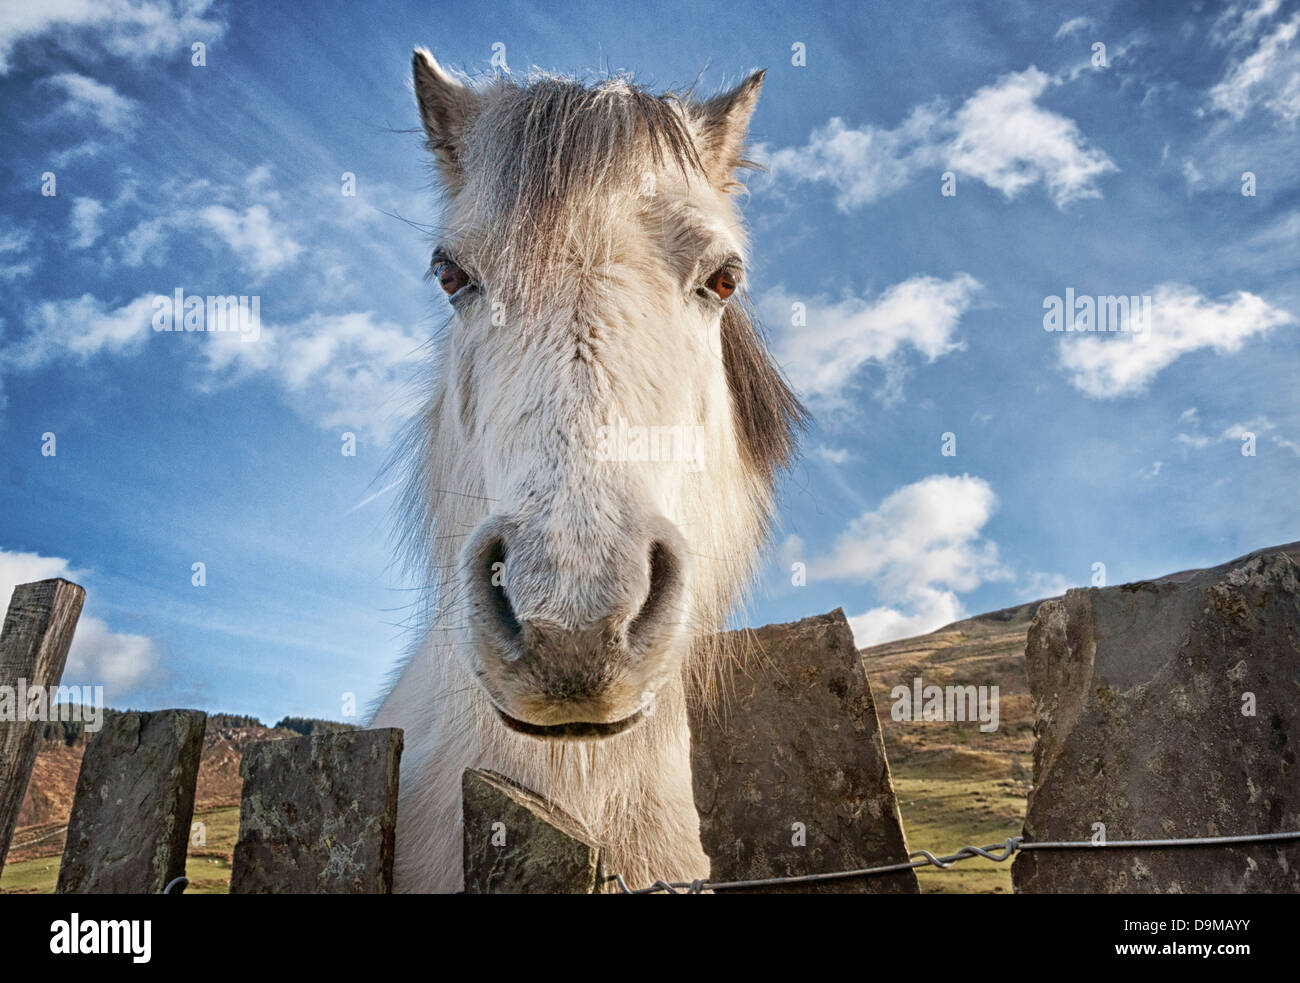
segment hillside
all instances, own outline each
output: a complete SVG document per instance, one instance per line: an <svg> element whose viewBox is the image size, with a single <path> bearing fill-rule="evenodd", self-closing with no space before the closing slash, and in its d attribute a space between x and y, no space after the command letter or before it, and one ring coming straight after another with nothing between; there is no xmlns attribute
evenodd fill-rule
<svg viewBox="0 0 1300 983"><path fill-rule="evenodd" d="M51 869L57 873L57 858L62 854L64 839L87 737L79 728L51 724L46 727L47 738L38 753L30 781L21 806L6 865L3 887L7 891L18 869L24 862L53 858ZM294 737L327 730L354 729L354 725L288 717L269 728L254 718L225 714L210 715L205 733L196 790L195 814L225 815L233 807L236 826L242 786L238 771L244 750L250 743ZM117 711L105 710L106 717ZM192 848L191 855L203 852Z"/></svg>
<svg viewBox="0 0 1300 983"><path fill-rule="evenodd" d="M927 849L939 855L969 844L985 846L1019 834L1027 802L1032 766L1033 714L1024 662L1027 632L1040 601L965 619L924 635L861 649L860 654L873 692L910 850ZM918 676L924 686L998 686L998 729L982 733L979 721L895 720L891 713L894 686L906 686L910 692ZM945 872L931 868L918 871L923 892L1011 893L1010 865L970 859Z"/></svg>

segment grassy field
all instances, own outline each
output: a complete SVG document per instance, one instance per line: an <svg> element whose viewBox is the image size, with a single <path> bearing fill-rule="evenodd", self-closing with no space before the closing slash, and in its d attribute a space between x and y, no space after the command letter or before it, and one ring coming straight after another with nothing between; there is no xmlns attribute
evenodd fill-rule
<svg viewBox="0 0 1300 983"><path fill-rule="evenodd" d="M904 765L892 769L909 850L925 849L940 857L968 845L985 847L1005 841L1006 837L1020 835L1026 802L1023 784L1003 776L930 777L923 767ZM930 867L918 869L917 874L922 893L1012 893L1010 860L1000 863L978 858L963 860L947 870Z"/></svg>
<svg viewBox="0 0 1300 983"><path fill-rule="evenodd" d="M238 835L239 807L227 807L195 813L194 821L203 823L204 845L190 844L188 852L186 875L191 881L185 892L193 894L223 894L228 892L233 850ZM62 837L50 840L57 852L6 864L0 875L0 893L54 893L61 857Z"/></svg>
<svg viewBox="0 0 1300 983"><path fill-rule="evenodd" d="M1001 772L972 753L950 762L945 769L933 762L894 765L893 776L910 850L925 849L943 856L969 844L984 846L1003 841L1007 835L1019 835L1025 807L1024 787ZM227 894L234 846L237 839L239 811L235 806L195 813L195 822L204 822L206 844L189 846L186 875L190 878L187 894ZM1010 864L972 858L947 871L928 867L917 871L922 893L1011 893ZM0 876L0 893L53 893L57 880L63 838L57 836L49 841L57 852L7 864Z"/></svg>
<svg viewBox="0 0 1300 983"><path fill-rule="evenodd" d="M862 649L863 664L872 685L909 850L925 849L939 857L969 845L985 847L1021 834L1032 767L1032 708L1023 656L1026 635L1036 605L1028 605L959 622L929 634ZM996 730L985 734L976 722L894 719L891 710L893 688L900 685L910 688L918 676L927 684L998 687L999 720ZM919 868L917 874L923 893L1011 893L1010 860L1001 863L969 858L946 870L931 867Z"/></svg>
<svg viewBox="0 0 1300 983"><path fill-rule="evenodd" d="M1026 799L1019 783L997 775L980 775L980 764L960 761L948 771L962 773L933 778L925 765L896 765L893 775L910 849L928 849L940 856L972 843L983 847L1019 833ZM238 832L238 807L229 807L197 813L194 820L205 823L206 844L190 846L186 874L190 879L187 894L227 894L233 851ZM972 858L946 871L930 868L920 869L918 877L923 893L1011 893L1010 864ZM52 893L57 881L60 853L9 863L0 875L0 893Z"/></svg>

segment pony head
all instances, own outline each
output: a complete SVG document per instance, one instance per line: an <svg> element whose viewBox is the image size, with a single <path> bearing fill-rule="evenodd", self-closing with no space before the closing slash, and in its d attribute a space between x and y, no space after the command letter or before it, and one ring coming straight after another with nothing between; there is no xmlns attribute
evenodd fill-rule
<svg viewBox="0 0 1300 983"><path fill-rule="evenodd" d="M511 729L544 738L602 737L629 729L654 710L655 695L680 675L694 640L717 630L749 580L769 527L775 478L792 456L804 412L776 369L743 303L748 246L735 198L746 130L761 88L762 72L708 101L650 93L620 78L588 85L550 75L469 86L417 48L413 76L419 111L446 201L430 269L451 304L431 399L413 434L415 470L405 500L418 520L414 545L438 590L433 630L448 632L452 656Z"/></svg>

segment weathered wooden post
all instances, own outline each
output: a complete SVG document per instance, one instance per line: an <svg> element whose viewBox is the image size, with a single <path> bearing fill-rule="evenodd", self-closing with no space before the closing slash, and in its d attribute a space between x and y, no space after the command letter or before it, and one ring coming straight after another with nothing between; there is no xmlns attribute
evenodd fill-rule
<svg viewBox="0 0 1300 983"><path fill-rule="evenodd" d="M578 824L572 818L531 791L497 773L470 769L463 773L464 889L466 894L590 894L605 891L600 848L586 840Z"/></svg>
<svg viewBox="0 0 1300 983"><path fill-rule="evenodd" d="M841 609L828 614L723 636L721 644L750 651L734 673L719 708L690 706L693 780L703 846L711 861L710 883L833 872L908 862L908 851L872 695L851 630ZM761 890L797 893L919 893L913 870L861 878Z"/></svg>
<svg viewBox="0 0 1300 983"><path fill-rule="evenodd" d="M43 721L28 719L28 697L39 691L48 708L48 694L59 684L84 599L84 589L62 578L17 585L10 601L0 636L0 869L4 861L42 737Z"/></svg>
<svg viewBox="0 0 1300 983"><path fill-rule="evenodd" d="M399 767L404 735L399 728L324 734L252 744L244 752L240 770L243 781L239 839L234 851L230 893L392 893Z"/></svg>
<svg viewBox="0 0 1300 983"><path fill-rule="evenodd" d="M1300 788L1296 759L1300 728L1300 544L1256 553L1220 567L1110 588L1074 590L1040 607L1029 633L1026 660L1035 709L1034 783L1024 827L1025 841L1113 842L1257 835L1300 830ZM1243 845L1148 848L1123 847L1028 851L1018 854L1011 871L1016 892L1028 893L1294 893L1300 891L1300 841Z"/></svg>
<svg viewBox="0 0 1300 983"><path fill-rule="evenodd" d="M56 893L159 893L174 879L184 874L206 718L202 711L171 709L149 713L131 712L115 715L87 746L78 778Z"/></svg>

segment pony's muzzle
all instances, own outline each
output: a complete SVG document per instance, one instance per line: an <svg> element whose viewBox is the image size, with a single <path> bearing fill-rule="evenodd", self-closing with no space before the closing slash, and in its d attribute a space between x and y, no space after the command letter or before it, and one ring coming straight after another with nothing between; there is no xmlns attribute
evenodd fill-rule
<svg viewBox="0 0 1300 983"><path fill-rule="evenodd" d="M687 571L685 542L679 530L663 516L636 523L638 529L610 539L615 544L578 564L550 555L545 538L517 520L495 516L474 532L463 553L463 585L467 597L475 674L504 720L512 729L542 737L606 737L635 725L647 711L659 687L679 669L678 642L683 632Z"/></svg>

